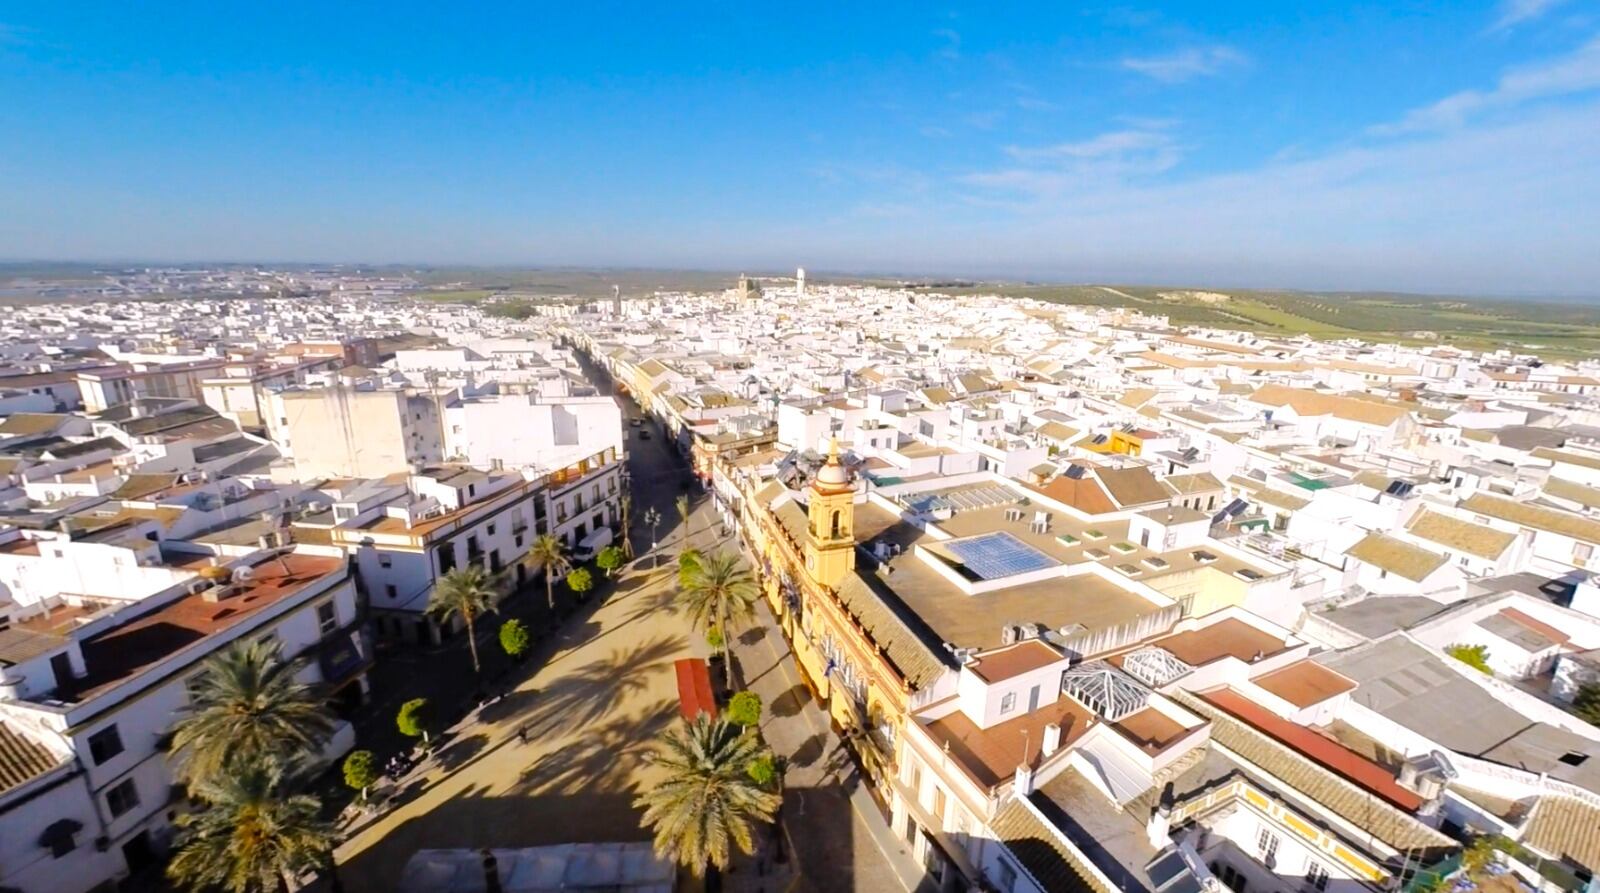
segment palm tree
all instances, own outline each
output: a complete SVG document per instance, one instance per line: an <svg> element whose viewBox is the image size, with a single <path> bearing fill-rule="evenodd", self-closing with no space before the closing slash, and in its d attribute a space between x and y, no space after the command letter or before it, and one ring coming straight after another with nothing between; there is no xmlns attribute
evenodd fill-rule
<svg viewBox="0 0 1600 893"><path fill-rule="evenodd" d="M622 546L625 559L630 560L634 558L634 549L631 538L631 520L632 498L631 494L625 490L621 495L619 501L622 531Z"/></svg>
<svg viewBox="0 0 1600 893"><path fill-rule="evenodd" d="M757 736L743 734L739 727L701 712L682 732L669 733L663 738L650 762L666 772L666 780L639 796L634 805L645 808L644 823L654 829L656 853L689 867L699 876L707 867L726 868L730 858L730 841L746 853L753 852L752 822L772 820L780 802L779 795L756 784L747 771L750 764L765 752Z"/></svg>
<svg viewBox="0 0 1600 893"><path fill-rule="evenodd" d="M333 730L334 721L310 687L293 679L299 663L282 661L276 642L256 641L234 643L206 660L203 670L190 689L191 703L175 727L172 749L185 779L204 781L224 775L237 765L286 759L316 753Z"/></svg>
<svg viewBox="0 0 1600 893"><path fill-rule="evenodd" d="M232 771L197 781L190 790L208 805L176 819L180 830L177 853L167 867L168 878L193 890L221 890L230 893L272 893L290 888L296 878L309 871L332 866L332 852L336 838L333 826L320 817L321 804L315 796L286 793L282 770L270 762L241 765Z"/></svg>
<svg viewBox="0 0 1600 893"><path fill-rule="evenodd" d="M731 690L733 684L730 647L732 621L747 618L753 614L759 589L752 575L741 566L739 555L725 552L718 552L699 558L697 565L682 583L678 599L688 613L693 624L708 631L714 626L719 629L727 684Z"/></svg>
<svg viewBox="0 0 1600 893"><path fill-rule="evenodd" d="M547 602L551 613L555 611L553 588L555 578L566 573L571 567L564 545L560 539L551 534L544 534L537 537L532 543L528 552L528 560L537 568L543 570L547 591Z"/></svg>
<svg viewBox="0 0 1600 893"><path fill-rule="evenodd" d="M498 582L475 563L449 571L437 581L429 598L427 613L442 624L448 623L453 617L459 616L465 623L470 653L475 673L482 673L475 638L475 622L478 617L495 610L495 599L498 593Z"/></svg>
<svg viewBox="0 0 1600 893"><path fill-rule="evenodd" d="M675 501L675 506L683 530L680 551L689 547L690 530L689 521L691 510L691 503L687 494L680 494Z"/></svg>

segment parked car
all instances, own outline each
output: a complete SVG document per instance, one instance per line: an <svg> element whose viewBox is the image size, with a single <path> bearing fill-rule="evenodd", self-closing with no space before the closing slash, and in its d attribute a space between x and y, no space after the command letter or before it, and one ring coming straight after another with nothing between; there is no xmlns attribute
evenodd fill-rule
<svg viewBox="0 0 1600 893"><path fill-rule="evenodd" d="M613 531L608 527L601 527L586 535L574 551L574 558L581 562L590 561L597 557L601 550L612 544L614 537Z"/></svg>

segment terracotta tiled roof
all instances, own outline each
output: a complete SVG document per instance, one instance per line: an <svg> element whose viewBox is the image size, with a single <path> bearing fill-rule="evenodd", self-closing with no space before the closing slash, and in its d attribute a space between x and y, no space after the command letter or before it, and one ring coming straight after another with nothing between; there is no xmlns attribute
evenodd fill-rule
<svg viewBox="0 0 1600 893"><path fill-rule="evenodd" d="M1065 840L1036 813L1014 798L1000 809L992 824L993 832L1042 889L1056 893L1114 893L1092 880L1088 857Z"/></svg>
<svg viewBox="0 0 1600 893"><path fill-rule="evenodd" d="M1355 825L1370 830L1373 836L1395 849L1449 849L1457 843L1386 800L1370 788L1336 773L1328 762L1329 754L1308 754L1281 741L1207 699L1187 692L1177 691L1170 695L1185 707L1212 721L1211 740L1250 764L1299 792ZM1347 754L1347 759L1365 762L1357 755L1301 726L1304 732ZM1244 699L1236 695L1229 702L1236 710ZM1262 708L1254 718L1274 717ZM1385 771L1370 763L1366 764L1379 771Z"/></svg>
<svg viewBox="0 0 1600 893"><path fill-rule="evenodd" d="M40 743L15 730L8 724L0 722L0 791L7 791L53 769L65 761Z"/></svg>
<svg viewBox="0 0 1600 893"><path fill-rule="evenodd" d="M1600 871L1600 807L1573 797L1558 795L1546 795L1539 798L1524 830L1522 841L1533 848L1580 864L1591 871Z"/></svg>

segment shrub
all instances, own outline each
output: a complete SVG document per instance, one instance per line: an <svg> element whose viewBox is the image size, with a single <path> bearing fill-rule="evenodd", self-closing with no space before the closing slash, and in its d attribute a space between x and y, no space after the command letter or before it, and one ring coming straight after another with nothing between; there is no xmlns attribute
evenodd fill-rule
<svg viewBox="0 0 1600 893"><path fill-rule="evenodd" d="M750 727L759 725L762 707L762 701L759 695L751 691L740 691L731 697L727 710L727 717L731 722L744 727Z"/></svg>
<svg viewBox="0 0 1600 893"><path fill-rule="evenodd" d="M1486 645L1451 644L1444 649L1445 653L1451 657L1487 675L1493 675L1488 662L1488 649Z"/></svg>
<svg viewBox="0 0 1600 893"><path fill-rule="evenodd" d="M397 715L397 728L403 734L409 737L421 737L426 745L429 740L429 727L431 718L428 699L416 698L402 704Z"/></svg>
<svg viewBox="0 0 1600 893"><path fill-rule="evenodd" d="M531 635L525 624L515 618L504 621L499 630L499 641L506 654L515 659L520 659L528 650L531 644Z"/></svg>
<svg viewBox="0 0 1600 893"><path fill-rule="evenodd" d="M720 653L723 649L724 640L720 628L716 626L710 626L705 633L705 642L715 651Z"/></svg>
<svg viewBox="0 0 1600 893"><path fill-rule="evenodd" d="M359 790L363 801L367 799L368 788L377 780L374 754L367 750L358 750L348 754L342 765L344 780L348 787Z"/></svg>

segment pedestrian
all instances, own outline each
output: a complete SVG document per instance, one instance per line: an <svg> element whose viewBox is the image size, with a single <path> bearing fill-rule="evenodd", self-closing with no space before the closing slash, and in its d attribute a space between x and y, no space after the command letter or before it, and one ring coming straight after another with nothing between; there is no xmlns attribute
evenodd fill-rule
<svg viewBox="0 0 1600 893"><path fill-rule="evenodd" d="M528 727L526 725L518 728L518 736L520 743L527 744Z"/></svg>

